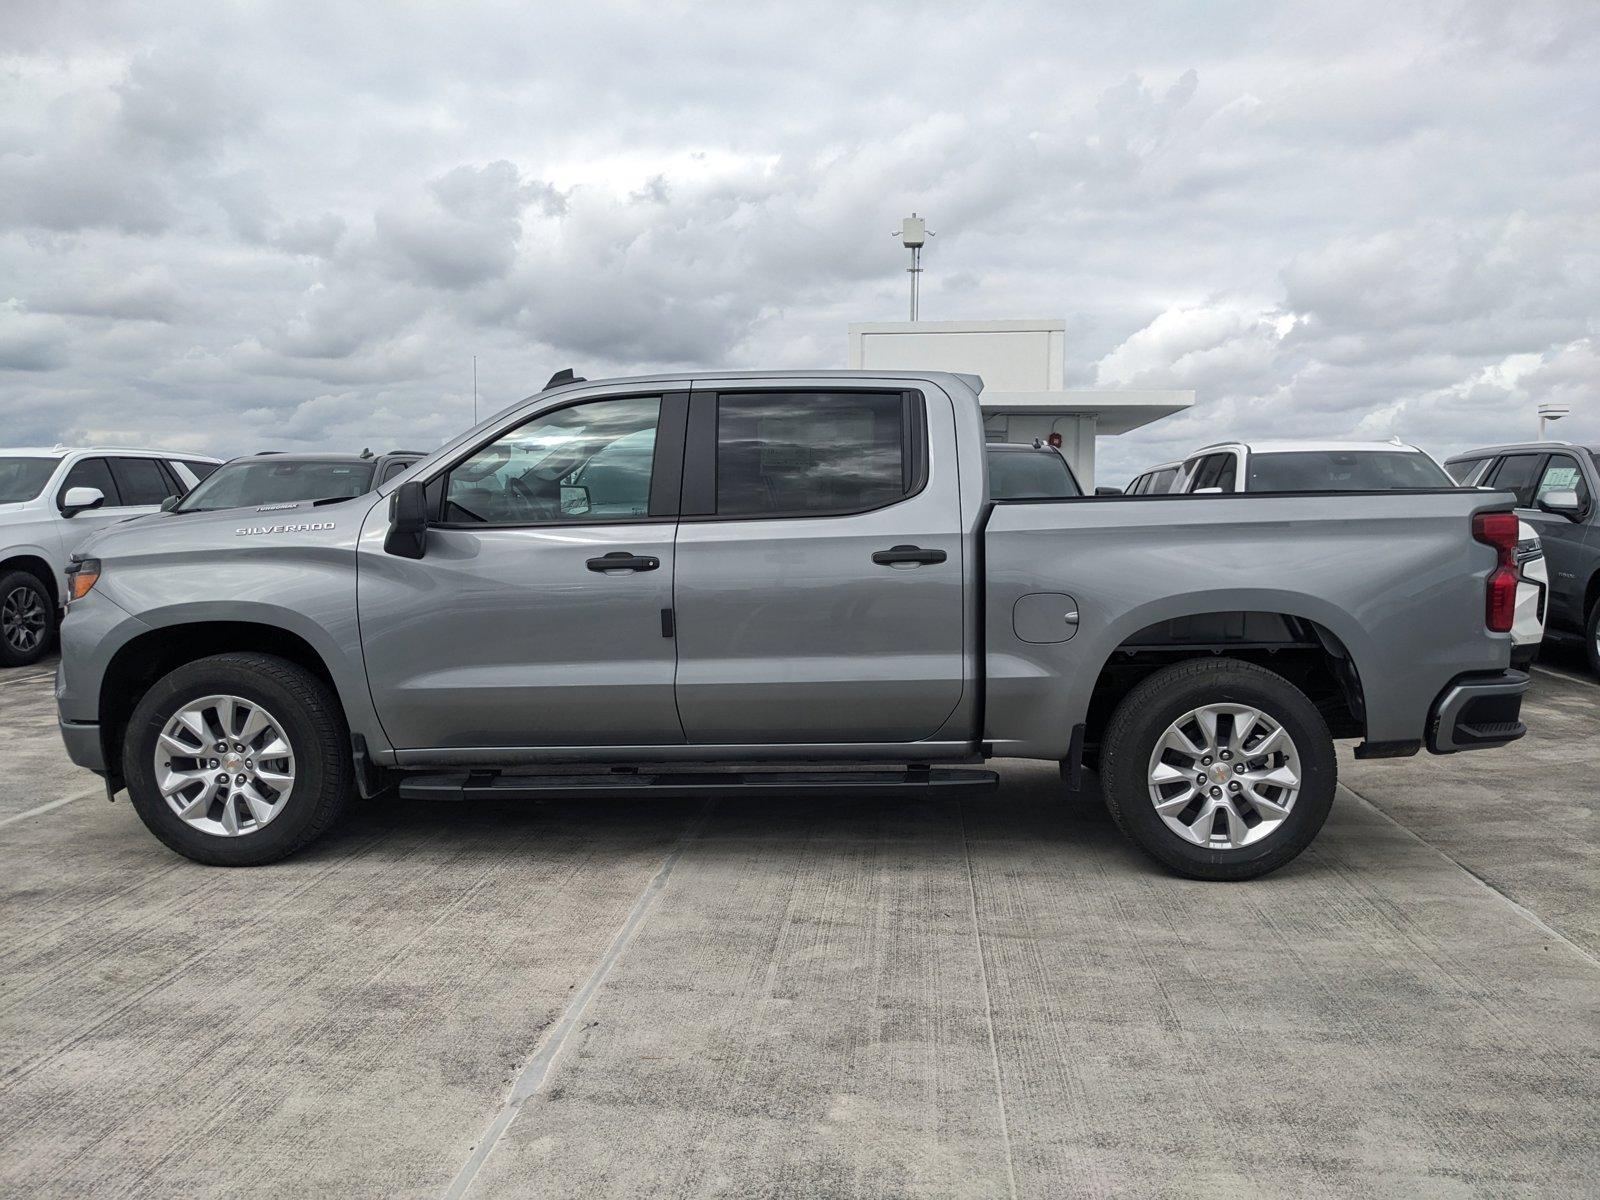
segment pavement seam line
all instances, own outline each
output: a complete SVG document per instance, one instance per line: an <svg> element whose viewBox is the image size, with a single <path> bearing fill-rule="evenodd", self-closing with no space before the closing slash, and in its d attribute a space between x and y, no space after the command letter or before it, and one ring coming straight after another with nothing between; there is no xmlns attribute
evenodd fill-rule
<svg viewBox="0 0 1600 1200"><path fill-rule="evenodd" d="M1541 665L1533 665L1532 670L1554 677L1581 684L1592 686L1596 680L1554 668Z"/></svg>
<svg viewBox="0 0 1600 1200"><path fill-rule="evenodd" d="M1385 811L1381 806L1341 781L1338 785L1382 818L1421 845L1460 870L1547 936L1565 945L1594 967L1600 968L1600 959L1546 922L1537 914L1512 898L1480 874L1421 836Z"/></svg>
<svg viewBox="0 0 1600 1200"><path fill-rule="evenodd" d="M637 932L654 900L662 891L680 859L704 827L717 801L707 801L668 853L637 899L593 969L520 1071L503 1106L480 1137L468 1159L443 1194L443 1200L459 1200L468 1193L480 1171L526 1102L542 1090L571 1035L578 1029L589 1004Z"/></svg>
<svg viewBox="0 0 1600 1200"><path fill-rule="evenodd" d="M103 792L102 786L94 786L14 815L0 820L0 829L33 816L42 814L61 807L67 804Z"/></svg>
<svg viewBox="0 0 1600 1200"><path fill-rule="evenodd" d="M957 806L965 865L969 883L969 896L973 923L974 939L979 962L985 1020L995 1087L995 1095L1008 1173L1009 1194L1013 1200L1019 1196L1008 1118L1004 1100L1001 1069L995 1032L987 961L979 919L974 872L963 804L958 799Z"/></svg>

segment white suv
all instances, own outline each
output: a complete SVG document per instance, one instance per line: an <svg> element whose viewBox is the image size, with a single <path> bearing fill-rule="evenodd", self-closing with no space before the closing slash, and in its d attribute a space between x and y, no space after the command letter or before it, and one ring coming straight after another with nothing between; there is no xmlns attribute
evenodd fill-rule
<svg viewBox="0 0 1600 1200"><path fill-rule="evenodd" d="M204 456L139 449L102 447L0 449L0 668L37 662L51 647L65 594L65 569L69 555L87 536L108 524L157 511L168 498L181 496L213 470L221 461Z"/></svg>

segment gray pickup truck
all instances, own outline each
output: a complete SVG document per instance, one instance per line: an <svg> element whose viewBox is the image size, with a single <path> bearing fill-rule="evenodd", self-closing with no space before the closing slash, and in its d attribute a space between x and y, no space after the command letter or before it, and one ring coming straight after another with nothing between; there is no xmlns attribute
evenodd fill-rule
<svg viewBox="0 0 1600 1200"><path fill-rule="evenodd" d="M494 416L367 495L246 510L160 514L112 527L82 547L71 568L57 701L70 757L128 793L151 832L179 853L208 864L257 865L292 853L328 828L353 794L452 799L552 796L951 793L996 785L985 759L1016 757L1060 762L1066 791L1093 767L1117 824L1152 857L1191 878L1254 878L1293 858L1314 838L1334 799L1336 738L1363 739L1358 757L1489 748L1516 739L1527 676L1508 670L1517 524L1509 495L1449 488L1411 492L991 499L977 378L939 373L806 372L567 380Z"/></svg>

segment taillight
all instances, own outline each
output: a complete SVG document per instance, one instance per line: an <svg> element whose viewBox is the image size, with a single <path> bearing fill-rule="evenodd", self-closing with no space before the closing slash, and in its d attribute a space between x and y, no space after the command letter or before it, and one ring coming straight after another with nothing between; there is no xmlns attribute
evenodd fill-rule
<svg viewBox="0 0 1600 1200"><path fill-rule="evenodd" d="M1472 529L1474 540L1496 549L1499 563L1489 577L1486 590L1486 626L1492 632L1510 632L1513 623L1518 579L1515 563L1519 526L1518 518L1510 512L1477 513L1473 518Z"/></svg>

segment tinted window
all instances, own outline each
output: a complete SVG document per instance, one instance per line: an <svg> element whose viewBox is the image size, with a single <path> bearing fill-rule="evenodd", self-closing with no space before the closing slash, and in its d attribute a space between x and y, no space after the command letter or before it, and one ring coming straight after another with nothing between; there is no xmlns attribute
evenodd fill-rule
<svg viewBox="0 0 1600 1200"><path fill-rule="evenodd" d="M1217 456L1222 460L1218 468L1218 472L1213 486L1219 487L1223 492L1231 492L1235 490L1237 474L1237 456L1231 453Z"/></svg>
<svg viewBox="0 0 1600 1200"><path fill-rule="evenodd" d="M1232 455L1209 455L1200 461L1186 490L1193 492L1206 488L1220 486L1218 482L1224 466L1224 459L1231 460Z"/></svg>
<svg viewBox="0 0 1600 1200"><path fill-rule="evenodd" d="M188 468L197 480L203 481L216 471L219 464L201 461L189 460L182 460L184 466Z"/></svg>
<svg viewBox="0 0 1600 1200"><path fill-rule="evenodd" d="M449 473L446 491L445 521L455 523L525 524L574 521L639 519L648 516L654 444L660 408L659 397L628 397L581 404L538 416L480 450Z"/></svg>
<svg viewBox="0 0 1600 1200"><path fill-rule="evenodd" d="M1544 455L1536 453L1510 455L1503 459L1487 481L1494 489L1515 492L1517 506L1525 508L1532 506L1534 486Z"/></svg>
<svg viewBox="0 0 1600 1200"><path fill-rule="evenodd" d="M1179 468L1169 468L1153 473L1147 489L1147 494L1165 494L1169 493L1177 477Z"/></svg>
<svg viewBox="0 0 1600 1200"><path fill-rule="evenodd" d="M990 497L995 500L1018 499L1055 499L1081 496L1082 492L1065 461L1055 451L998 451L991 449L987 456Z"/></svg>
<svg viewBox="0 0 1600 1200"><path fill-rule="evenodd" d="M797 393L793 394L722 394L718 402L716 492L718 515L764 515L863 511L891 503L907 494L911 464L905 452L906 402L899 393Z"/></svg>
<svg viewBox="0 0 1600 1200"><path fill-rule="evenodd" d="M1540 476L1534 497L1535 506L1551 491L1568 490L1576 492L1580 503L1587 506L1589 497L1589 491L1576 460L1567 454L1552 454Z"/></svg>
<svg viewBox="0 0 1600 1200"><path fill-rule="evenodd" d="M118 506L121 502L111 472L104 458L82 459L71 468L58 493L58 503L67 490L76 487L90 487L99 489L104 496L106 507Z"/></svg>
<svg viewBox="0 0 1600 1200"><path fill-rule="evenodd" d="M395 460L384 465L379 483L387 482L412 466L416 460Z"/></svg>
<svg viewBox="0 0 1600 1200"><path fill-rule="evenodd" d="M0 503L18 503L34 499L39 496L59 463L60 458L28 457L0 457Z"/></svg>
<svg viewBox="0 0 1600 1200"><path fill-rule="evenodd" d="M158 462L148 458L117 457L110 460L112 473L116 481L123 506L158 506L170 495L176 494Z"/></svg>
<svg viewBox="0 0 1600 1200"><path fill-rule="evenodd" d="M1417 451L1305 451L1252 454L1248 461L1248 492L1406 490L1453 487L1453 481L1427 456Z"/></svg>
<svg viewBox="0 0 1600 1200"><path fill-rule="evenodd" d="M193 489L179 507L181 511L206 511L358 496L370 488L373 470L371 463L355 462L289 460L272 456L234 461L223 465Z"/></svg>
<svg viewBox="0 0 1600 1200"><path fill-rule="evenodd" d="M1468 459L1445 464L1445 470L1457 484L1464 484L1468 481L1472 474L1482 463L1484 459Z"/></svg>

